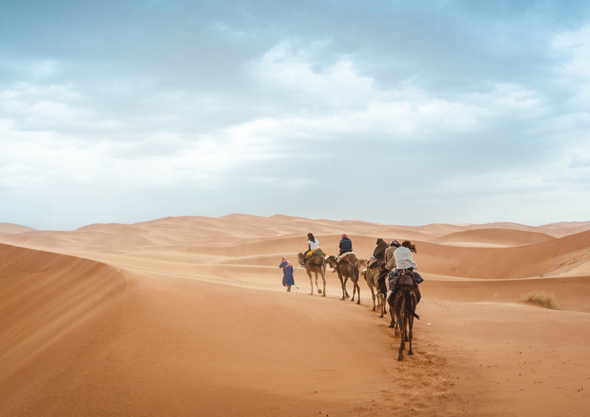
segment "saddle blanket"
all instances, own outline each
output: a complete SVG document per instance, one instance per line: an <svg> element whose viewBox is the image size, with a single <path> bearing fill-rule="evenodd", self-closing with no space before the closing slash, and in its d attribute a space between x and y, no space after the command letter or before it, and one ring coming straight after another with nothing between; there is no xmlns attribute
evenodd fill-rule
<svg viewBox="0 0 590 417"><path fill-rule="evenodd" d="M377 259L373 257L372 257L368 260L367 265L368 268L375 266L377 262Z"/></svg>
<svg viewBox="0 0 590 417"><path fill-rule="evenodd" d="M324 250L319 249L315 249L317 250L309 251L306 254L306 258L307 258L313 255L324 256L326 256L325 252L322 251Z"/></svg>
<svg viewBox="0 0 590 417"><path fill-rule="evenodd" d="M348 259L348 256L353 255L357 256L356 255L355 253L351 251L352 252L347 252L343 254L338 256L337 259L338 262L343 262L350 263Z"/></svg>

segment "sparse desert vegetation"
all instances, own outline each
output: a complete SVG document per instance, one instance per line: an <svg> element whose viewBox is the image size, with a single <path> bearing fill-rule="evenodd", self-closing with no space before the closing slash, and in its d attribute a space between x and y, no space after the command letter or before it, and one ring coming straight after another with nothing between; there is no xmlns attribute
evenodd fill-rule
<svg viewBox="0 0 590 417"><path fill-rule="evenodd" d="M562 306L557 300L553 293L547 293L543 291L539 290L534 290L520 295L520 301L527 302L539 305L543 307L555 310L562 310Z"/></svg>

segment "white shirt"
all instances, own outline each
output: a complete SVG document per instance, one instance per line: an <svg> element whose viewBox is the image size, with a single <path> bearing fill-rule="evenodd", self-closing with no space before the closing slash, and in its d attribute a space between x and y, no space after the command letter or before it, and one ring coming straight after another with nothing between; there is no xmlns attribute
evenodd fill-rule
<svg viewBox="0 0 590 417"><path fill-rule="evenodd" d="M307 241L308 245L310 245L310 249L312 250L319 249L319 242L316 238L314 242L313 242L310 240Z"/></svg>
<svg viewBox="0 0 590 417"><path fill-rule="evenodd" d="M396 269L401 270L399 269L417 268L416 262L414 263L411 251L405 247L401 247L395 250L394 255L396 265Z"/></svg>

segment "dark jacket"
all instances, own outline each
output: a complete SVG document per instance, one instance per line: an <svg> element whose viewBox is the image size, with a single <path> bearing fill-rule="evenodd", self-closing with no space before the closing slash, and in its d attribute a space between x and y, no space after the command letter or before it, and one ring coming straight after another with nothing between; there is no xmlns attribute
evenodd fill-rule
<svg viewBox="0 0 590 417"><path fill-rule="evenodd" d="M373 257L378 260L376 261L383 262L385 261L385 252L389 246L383 239L379 238L377 241L377 246L374 250L373 255Z"/></svg>
<svg viewBox="0 0 590 417"><path fill-rule="evenodd" d="M340 254L344 253L345 252L351 252L352 250L352 242L350 239L346 238L340 241L339 246L340 250Z"/></svg>

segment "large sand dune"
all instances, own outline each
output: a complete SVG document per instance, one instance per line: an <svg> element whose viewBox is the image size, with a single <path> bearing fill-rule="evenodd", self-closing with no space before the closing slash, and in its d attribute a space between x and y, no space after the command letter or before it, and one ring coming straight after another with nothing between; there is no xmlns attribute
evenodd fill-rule
<svg viewBox="0 0 590 417"><path fill-rule="evenodd" d="M25 230L0 234L0 281L2 288L0 311L0 416L259 415L297 416L316 415L350 416L411 415L446 416L465 415L586 416L588 380L582 370L589 366L590 315L590 223L566 223L534 227L512 224L399 226L353 221L312 220L278 215L268 218L235 214L218 218L192 217L167 218L130 225L94 224L69 232ZM306 233L312 230L326 252L336 254L341 232L351 235L357 255L368 259L378 238L412 240L419 247L415 259L425 280L415 333L415 355L397 363L397 342L385 320L373 313L367 285L361 282L362 306L339 300L341 286L335 274L327 273L327 297L311 296L308 277L298 268L295 277L299 289L285 293L277 266L284 255L294 263L296 254L305 248ZM518 302L520 295L535 289L553 292L565 311L552 311Z"/></svg>

